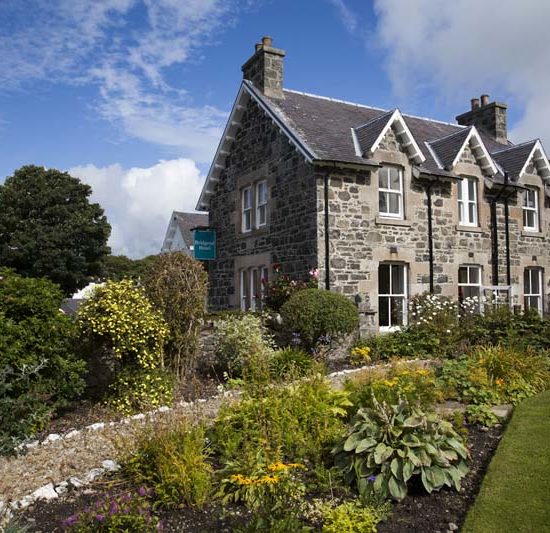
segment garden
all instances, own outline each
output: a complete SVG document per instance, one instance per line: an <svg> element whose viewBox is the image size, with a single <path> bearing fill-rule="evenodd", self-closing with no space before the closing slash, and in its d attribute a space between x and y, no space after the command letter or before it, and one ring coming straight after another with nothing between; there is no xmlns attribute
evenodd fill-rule
<svg viewBox="0 0 550 533"><path fill-rule="evenodd" d="M491 307L470 298L460 303L435 295L419 295L410 303L408 326L399 331L359 340L357 306L344 296L318 289L314 271L309 280L295 281L282 273L265 287L267 307L261 312L206 314L207 277L201 265L180 252L155 257L138 282L126 279L100 285L72 319L58 312L63 293L50 281L23 277L5 268L0 276L0 427L1 477L8 479L10 466L65 441L66 434L47 445L27 444L79 421L74 412L101 417L95 439L110 426L112 435L109 451L114 467L85 482L64 484L58 496L18 506L8 488L0 496L8 531L269 531L382 532L405 531L503 531L518 505L529 510L515 530L548 523L547 494L550 467L544 448L548 432L550 373L550 321L531 313L515 314L505 307ZM213 350L208 358L202 353L201 331L211 322ZM213 400L190 403L190 391L195 387ZM510 424L495 406L516 406Z"/></svg>

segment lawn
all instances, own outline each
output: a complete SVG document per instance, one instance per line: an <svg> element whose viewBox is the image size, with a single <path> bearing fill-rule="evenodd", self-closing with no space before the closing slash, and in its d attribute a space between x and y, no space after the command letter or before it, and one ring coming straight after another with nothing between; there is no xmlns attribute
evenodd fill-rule
<svg viewBox="0 0 550 533"><path fill-rule="evenodd" d="M550 390L521 402L517 408L486 474L478 497L468 516L463 529L465 533L483 533L513 531L541 532L550 530L550 423Z"/></svg>

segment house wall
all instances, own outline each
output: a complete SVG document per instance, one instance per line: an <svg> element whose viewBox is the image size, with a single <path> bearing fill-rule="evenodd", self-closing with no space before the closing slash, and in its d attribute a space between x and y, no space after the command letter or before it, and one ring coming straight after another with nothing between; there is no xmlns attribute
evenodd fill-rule
<svg viewBox="0 0 550 533"><path fill-rule="evenodd" d="M400 166L403 170L405 198L405 220L383 219L378 216L378 171L337 170L330 173L329 207L330 245L330 277L331 289L358 300L363 333L378 331L378 267L381 262L405 263L408 267L408 286L409 296L429 290L429 267L427 201L425 189L412 175L409 159L391 130L372 158L377 162ZM461 227L458 218L458 186L456 182L438 182L432 189L434 265L434 288L437 293L457 299L458 269L460 265L478 265L482 267L483 285L492 285L490 206L484 190L483 174L471 150L467 148L454 170L458 174L478 179L478 211L479 227ZM528 266L539 266L545 269L545 294L549 293L549 209L541 209L541 233L535 236L522 232L521 197L511 198L510 217L510 242L514 303L523 305L523 269ZM321 283L325 280L324 213L323 179L317 179L318 257ZM506 285L506 261L503 204L498 203L497 222L499 234L499 284ZM527 181L542 188L540 199L544 206L542 182L538 176L529 176Z"/></svg>
<svg viewBox="0 0 550 533"><path fill-rule="evenodd" d="M273 264L284 264L284 271L293 277L299 279L306 278L310 269L316 267L317 248L316 182L312 167L264 113L251 99L241 118L241 124L210 204L210 223L217 231L217 259L209 264L210 291L209 302L211 309L221 309L239 306L239 269L254 266L269 266L271 277ZM266 227L246 233L241 232L241 191L243 187L265 178L268 183L268 206Z"/></svg>

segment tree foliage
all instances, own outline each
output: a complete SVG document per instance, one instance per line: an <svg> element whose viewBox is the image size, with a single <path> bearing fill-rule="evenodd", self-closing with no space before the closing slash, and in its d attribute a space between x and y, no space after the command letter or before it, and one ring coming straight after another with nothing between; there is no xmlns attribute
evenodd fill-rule
<svg viewBox="0 0 550 533"><path fill-rule="evenodd" d="M46 277L59 284L65 293L69 294L84 286L94 277L101 273L101 260L110 251L106 245L111 229L101 207L96 203L89 203L92 188L66 172L31 165L20 168L0 186L0 265L12 268L22 275L32 277Z"/></svg>
<svg viewBox="0 0 550 533"><path fill-rule="evenodd" d="M143 278L146 271L155 260L156 256L151 255L138 259L132 259L124 255L108 255L103 259L102 272L101 277L107 280L112 280L119 281L123 279L131 279L138 280Z"/></svg>
<svg viewBox="0 0 550 533"><path fill-rule="evenodd" d="M145 275L143 281L147 294L151 300L162 313L170 329L170 333L166 353L169 367L179 376L184 375L194 367L197 350L198 335L205 313L205 304L208 286L208 279L207 274L202 265L194 259L181 252L174 252L157 256Z"/></svg>

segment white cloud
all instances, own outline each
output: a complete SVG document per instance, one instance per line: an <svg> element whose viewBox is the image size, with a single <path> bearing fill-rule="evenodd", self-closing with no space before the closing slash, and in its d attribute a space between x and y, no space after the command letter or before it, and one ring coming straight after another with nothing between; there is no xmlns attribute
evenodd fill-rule
<svg viewBox="0 0 550 533"><path fill-rule="evenodd" d="M375 0L375 11L378 17L377 41L387 53L387 67L396 95L411 102L420 95L430 94L442 101L458 106L457 112L465 111L470 98L486 91L499 100L505 100L524 109L524 114L511 131L512 139L518 141L540 136L550 144L550 100L550 56L546 40L548 21L550 17L550 3L537 0L524 0L520 2L496 0L456 0L445 2L438 0Z"/></svg>
<svg viewBox="0 0 550 533"><path fill-rule="evenodd" d="M123 254L135 258L159 252L172 210L193 211L204 182L204 178L192 159L163 160L148 168L134 167L126 170L117 164L101 167L90 164L71 168L67 171L93 187L92 199L102 206L112 227L112 234L109 242L114 254Z"/></svg>
<svg viewBox="0 0 550 533"><path fill-rule="evenodd" d="M336 9L342 23L348 32L352 34L356 32L359 24L359 20L357 15L348 7L344 0L328 0Z"/></svg>
<svg viewBox="0 0 550 533"><path fill-rule="evenodd" d="M3 0L0 4L0 20L10 21L0 26L0 85L4 90L24 87L31 81L41 80L52 83L95 84L98 88L98 99L90 103L101 116L116 125L124 135L152 143L176 148L186 156L205 162L211 158L227 115L225 111L198 103L184 88L171 86L167 80L171 70L196 59L201 47L213 42L217 32L233 23L237 11L247 8L250 3L233 0L59 0L32 0L22 3L18 0Z"/></svg>

